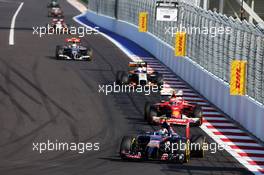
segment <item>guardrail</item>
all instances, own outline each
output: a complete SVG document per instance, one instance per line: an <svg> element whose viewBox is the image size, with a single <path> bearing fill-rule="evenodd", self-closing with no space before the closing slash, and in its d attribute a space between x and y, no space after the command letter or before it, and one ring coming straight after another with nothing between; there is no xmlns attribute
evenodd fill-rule
<svg viewBox="0 0 264 175"><path fill-rule="evenodd" d="M137 0L127 2L126 0L116 0L98 1L90 0L90 7L94 12L88 11L87 18L100 26L124 36L137 43L158 58L172 70L223 111L259 138L264 140L262 123L264 123L264 106L247 96L230 96L229 86L230 62L235 58L248 60L248 79L253 78L254 85L247 84L250 93L257 94L262 98L264 94L263 90L264 86L263 77L263 55L263 37L260 31L247 23L247 31L240 30L234 32L230 35L219 36L212 39L208 36L188 35L187 54L188 58L176 58L174 54L174 42L175 38L164 35L163 29L167 25L172 24L180 25L180 24L197 26L202 25L208 26L233 24L236 28L240 25L244 26L246 22L240 23L230 18L226 22L223 15L215 18L216 13L203 11L202 9L195 9L201 11L198 13L193 13L192 10L194 7L184 4L184 9L188 8L178 22L156 22L154 16L149 17L148 33L139 33L137 28L138 18L138 13L142 11L148 11L150 16L152 11L154 13L155 4L148 0L139 1ZM102 13L102 7L108 6L107 12L103 15L96 15ZM197 16L201 13L212 16L209 18L202 16ZM111 2L113 9L121 9L126 8L126 10L120 11L111 10ZM219 22L214 24L211 20L221 20L222 23ZM136 7L150 7L144 9ZM119 7L115 6L117 1ZM197 22L202 20L202 24ZM248 59L252 56L253 59ZM257 86L261 87L258 90Z"/></svg>

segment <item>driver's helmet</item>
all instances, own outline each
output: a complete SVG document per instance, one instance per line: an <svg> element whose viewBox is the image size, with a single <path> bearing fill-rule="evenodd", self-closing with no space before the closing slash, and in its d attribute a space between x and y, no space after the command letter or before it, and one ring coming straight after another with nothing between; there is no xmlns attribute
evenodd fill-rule
<svg viewBox="0 0 264 175"><path fill-rule="evenodd" d="M144 71L142 67L143 66L139 66L136 71L136 72L141 73L145 72Z"/></svg>
<svg viewBox="0 0 264 175"><path fill-rule="evenodd" d="M171 97L172 98L177 98L178 96L181 97L183 96L183 92L184 91L181 90L177 91L177 94L176 91L173 91Z"/></svg>
<svg viewBox="0 0 264 175"><path fill-rule="evenodd" d="M169 102L171 105L176 105L178 101L176 96L175 98L171 98Z"/></svg>
<svg viewBox="0 0 264 175"><path fill-rule="evenodd" d="M160 127L161 127L159 131L158 132L159 135L168 135L169 134L169 130L170 126L167 122L163 122Z"/></svg>
<svg viewBox="0 0 264 175"><path fill-rule="evenodd" d="M73 43L72 46L72 48L77 48L77 43Z"/></svg>
<svg viewBox="0 0 264 175"><path fill-rule="evenodd" d="M164 128L168 130L170 127L170 126L167 122L163 122L161 126L161 128Z"/></svg>
<svg viewBox="0 0 264 175"><path fill-rule="evenodd" d="M144 65L139 64L136 70L136 72L141 73L147 72L145 71L147 70L146 67L142 66Z"/></svg>
<svg viewBox="0 0 264 175"><path fill-rule="evenodd" d="M63 27L61 22L59 22L55 24L56 26L56 28L60 29L64 28Z"/></svg>
<svg viewBox="0 0 264 175"><path fill-rule="evenodd" d="M162 128L158 131L158 135L163 135L161 136L166 135L168 134L168 130L166 128Z"/></svg>
<svg viewBox="0 0 264 175"><path fill-rule="evenodd" d="M178 96L182 97L183 96L183 92L184 91L180 90L177 92Z"/></svg>

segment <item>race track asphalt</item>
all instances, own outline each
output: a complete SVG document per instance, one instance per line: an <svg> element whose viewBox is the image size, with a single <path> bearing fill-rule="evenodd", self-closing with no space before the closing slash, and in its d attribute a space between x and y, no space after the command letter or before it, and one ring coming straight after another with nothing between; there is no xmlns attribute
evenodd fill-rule
<svg viewBox="0 0 264 175"><path fill-rule="evenodd" d="M60 175L125 174L129 175L135 174L154 175L167 174L246 174L251 174L225 151L220 151L215 154L207 153L204 159L192 159L190 163L182 165L157 162L124 162L118 157L119 145L123 135L135 134L143 130L152 130L158 128L147 125L143 120L143 109L145 101L155 101L159 99L158 95L146 96L142 94L111 94L107 96L98 92L98 85L114 83L115 75L118 70L127 70L129 58L108 40L99 35L90 35L82 39L83 45L94 48L94 58L92 62L59 61L54 58L56 45L62 44L67 36L57 35L39 37L33 34L32 27L45 26L51 19L47 17L47 0L24 0L24 5L16 20L15 39L15 46L8 46L8 40L9 30L12 17L21 1L15 0L4 1L0 0L0 122L0 175ZM32 149L33 142L48 142L46 140L68 142L83 142L100 143L100 150L87 152L82 155L71 151L65 152L47 152L40 154ZM65 1L60 1L65 13L65 19L68 24L78 25L71 18L80 13ZM192 128L191 133L206 135L200 128ZM184 134L184 128L176 128L179 133ZM213 142L211 138L207 138L209 143Z"/></svg>

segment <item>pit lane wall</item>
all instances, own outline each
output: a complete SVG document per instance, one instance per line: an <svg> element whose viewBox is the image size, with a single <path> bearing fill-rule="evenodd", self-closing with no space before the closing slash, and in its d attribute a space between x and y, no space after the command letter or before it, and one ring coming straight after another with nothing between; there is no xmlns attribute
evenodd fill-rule
<svg viewBox="0 0 264 175"><path fill-rule="evenodd" d="M197 91L233 119L239 123L246 129L264 142L264 106L247 96L230 96L229 85L209 72L204 69L187 57L175 57L174 50L175 49L150 33L138 33L138 27L133 24L128 23L124 21L117 20L111 17L95 13L95 12L88 10L86 14L87 19L93 22L97 25L127 38L136 43L148 51L167 66L174 72L193 87Z"/></svg>

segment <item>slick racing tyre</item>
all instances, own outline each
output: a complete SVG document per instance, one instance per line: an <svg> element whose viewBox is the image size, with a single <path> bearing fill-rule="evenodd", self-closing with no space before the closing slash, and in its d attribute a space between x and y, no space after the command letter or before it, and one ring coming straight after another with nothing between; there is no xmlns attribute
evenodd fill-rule
<svg viewBox="0 0 264 175"><path fill-rule="evenodd" d="M124 136L122 139L120 147L120 157L124 160L126 160L127 159L126 154L130 153L132 151L133 145L134 143L135 145L135 138L131 136Z"/></svg>
<svg viewBox="0 0 264 175"><path fill-rule="evenodd" d="M87 54L89 57L88 61L89 60L90 62L93 58L93 50L91 49L87 49Z"/></svg>
<svg viewBox="0 0 264 175"><path fill-rule="evenodd" d="M121 80L123 73L123 71L117 71L116 78L116 82L119 86L120 85L122 84L122 80Z"/></svg>
<svg viewBox="0 0 264 175"><path fill-rule="evenodd" d="M152 78L150 75L150 81L151 81L157 85L160 91L162 88L163 82L163 78L162 74L161 74L157 72L153 72L153 74L151 74L155 77Z"/></svg>
<svg viewBox="0 0 264 175"><path fill-rule="evenodd" d="M124 71L121 77L121 83L122 85L126 85L129 84L129 78L127 73L125 72Z"/></svg>
<svg viewBox="0 0 264 175"><path fill-rule="evenodd" d="M191 144L191 156L194 157L203 158L205 154L204 147L203 147L206 142L206 140L205 136L199 135L198 136L194 136L192 139L192 143L194 144Z"/></svg>
<svg viewBox="0 0 264 175"><path fill-rule="evenodd" d="M146 122L149 115L150 111L151 104L150 103L150 102L146 102L144 108L144 119Z"/></svg>
<svg viewBox="0 0 264 175"><path fill-rule="evenodd" d="M149 109L149 111L146 111L146 115L147 113L146 118L146 119L148 123L153 125L154 123L153 117L156 117L157 116L157 112L155 107L154 106L150 106Z"/></svg>
<svg viewBox="0 0 264 175"><path fill-rule="evenodd" d="M56 46L56 50L55 55L56 59L59 59L57 60L62 59L60 56L60 54L63 54L63 50L62 46L58 46L60 45Z"/></svg>
<svg viewBox="0 0 264 175"><path fill-rule="evenodd" d="M195 124L195 126L201 126L203 122L203 117L202 108L198 105L196 105L193 110L193 112L191 118L195 118L199 119Z"/></svg>
<svg viewBox="0 0 264 175"><path fill-rule="evenodd" d="M160 74L158 74L157 77L157 83L159 90L162 90L163 82L163 76Z"/></svg>
<svg viewBox="0 0 264 175"><path fill-rule="evenodd" d="M185 143L186 141L185 139L177 138L173 138L170 142L169 144L172 145L174 145L174 149L172 151L172 146L169 147L171 148L168 148L165 146L162 147L166 149L164 150L170 155L168 161L172 163L178 163L182 164L185 163L188 158L186 156L186 147L181 148L181 144ZM178 149L175 149L176 148Z"/></svg>

